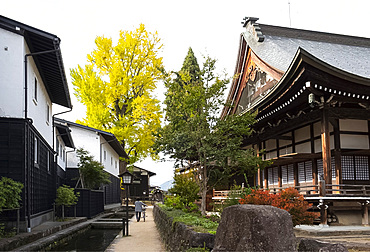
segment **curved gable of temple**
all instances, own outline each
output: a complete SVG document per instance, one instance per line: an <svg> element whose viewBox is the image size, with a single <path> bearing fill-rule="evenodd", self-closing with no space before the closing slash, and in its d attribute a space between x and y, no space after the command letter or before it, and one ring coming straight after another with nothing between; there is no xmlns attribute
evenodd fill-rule
<svg viewBox="0 0 370 252"><path fill-rule="evenodd" d="M350 94L358 96L354 93L365 94L362 90L358 93L359 89L367 89L370 84L370 39L364 38L318 32L281 27L260 24L256 24L257 18L246 18L243 26L247 29L241 36L237 63L235 71L235 76L227 99L232 103L232 107L225 107L222 115L238 113L251 110L262 109L276 99L289 89L294 89L293 85L299 83L301 87L296 91L302 91L308 81L314 84L329 82L326 86L331 86L333 91L339 91L347 89L346 95ZM307 101L307 89L304 95ZM291 94L293 98L297 94ZM300 96L304 92L299 92Z"/></svg>

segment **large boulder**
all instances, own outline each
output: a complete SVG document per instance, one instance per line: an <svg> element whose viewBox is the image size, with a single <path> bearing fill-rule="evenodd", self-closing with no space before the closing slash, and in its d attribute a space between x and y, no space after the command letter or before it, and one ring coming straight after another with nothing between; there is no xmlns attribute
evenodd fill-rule
<svg viewBox="0 0 370 252"><path fill-rule="evenodd" d="M219 226L217 230L213 252L224 251L296 251L296 240L293 231L293 226L290 214L286 211L278 208L266 205L250 205L236 205L224 209Z"/></svg>

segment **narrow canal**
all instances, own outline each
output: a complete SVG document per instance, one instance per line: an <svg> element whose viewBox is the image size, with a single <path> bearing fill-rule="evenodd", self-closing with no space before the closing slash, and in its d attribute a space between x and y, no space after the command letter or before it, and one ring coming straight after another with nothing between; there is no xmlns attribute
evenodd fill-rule
<svg viewBox="0 0 370 252"><path fill-rule="evenodd" d="M77 235L73 237L73 238L58 245L49 251L103 251L106 249L119 233L121 231L118 229L100 229L90 228L84 232Z"/></svg>

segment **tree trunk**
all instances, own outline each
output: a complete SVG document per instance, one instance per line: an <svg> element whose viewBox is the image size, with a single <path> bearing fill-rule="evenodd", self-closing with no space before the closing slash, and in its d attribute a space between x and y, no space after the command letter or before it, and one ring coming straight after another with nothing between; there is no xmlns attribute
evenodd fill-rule
<svg viewBox="0 0 370 252"><path fill-rule="evenodd" d="M206 204L207 186L207 171L205 167L203 167L201 177L202 175L201 182L200 190L201 196L201 208L200 208L202 216L206 216Z"/></svg>

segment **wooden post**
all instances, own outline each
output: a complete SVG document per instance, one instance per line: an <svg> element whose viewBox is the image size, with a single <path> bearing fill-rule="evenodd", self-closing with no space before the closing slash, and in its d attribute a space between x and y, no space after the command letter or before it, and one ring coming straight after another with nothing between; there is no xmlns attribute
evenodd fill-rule
<svg viewBox="0 0 370 252"><path fill-rule="evenodd" d="M319 204L318 206L320 210L320 225L325 226L327 226L327 210L328 206L326 205L325 204L324 200L322 199L319 200Z"/></svg>
<svg viewBox="0 0 370 252"><path fill-rule="evenodd" d="M331 169L331 158L330 139L329 120L328 116L328 112L326 108L323 108L322 118L321 123L321 140L322 150L323 170L324 179L326 183L327 184L331 184L332 180L331 175L332 174Z"/></svg>
<svg viewBox="0 0 370 252"><path fill-rule="evenodd" d="M362 207L362 225L365 226L369 226L369 219L368 208L368 204L369 202L368 201L364 203L361 203Z"/></svg>
<svg viewBox="0 0 370 252"><path fill-rule="evenodd" d="M267 170L269 169L265 168L264 167L263 173L264 171L264 184L263 188L266 189L268 188L268 174Z"/></svg>
<svg viewBox="0 0 370 252"><path fill-rule="evenodd" d="M281 188L282 188L282 169L280 165L278 167L278 187ZM280 191L282 190L280 189L279 189Z"/></svg>
<svg viewBox="0 0 370 252"><path fill-rule="evenodd" d="M326 184L324 179L320 178L319 181L319 196L322 197L326 196Z"/></svg>

